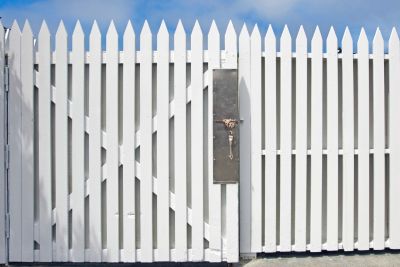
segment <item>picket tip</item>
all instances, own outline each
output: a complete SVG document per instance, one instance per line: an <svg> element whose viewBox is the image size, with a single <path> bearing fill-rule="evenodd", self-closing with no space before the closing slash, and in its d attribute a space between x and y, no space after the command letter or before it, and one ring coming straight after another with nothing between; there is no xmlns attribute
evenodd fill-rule
<svg viewBox="0 0 400 267"><path fill-rule="evenodd" d="M335 30L333 26L331 26L328 33L327 40L336 40L337 38Z"/></svg>
<svg viewBox="0 0 400 267"><path fill-rule="evenodd" d="M217 26L215 20L212 20L211 27L210 25L209 35L219 35L219 31Z"/></svg>
<svg viewBox="0 0 400 267"><path fill-rule="evenodd" d="M142 39L142 36L147 35L151 36L151 30L147 20L145 20L140 34Z"/></svg>
<svg viewBox="0 0 400 267"><path fill-rule="evenodd" d="M74 35L78 35L76 34L83 35L83 30L81 24L79 20L78 19L74 29L73 34Z"/></svg>
<svg viewBox="0 0 400 267"><path fill-rule="evenodd" d="M322 41L322 36L319 26L316 26L312 39L312 42L321 41Z"/></svg>
<svg viewBox="0 0 400 267"><path fill-rule="evenodd" d="M185 30L181 19L179 19L176 27L175 34L185 34Z"/></svg>
<svg viewBox="0 0 400 267"><path fill-rule="evenodd" d="M245 36L249 36L249 33L246 23L244 23L241 30L240 35L240 37Z"/></svg>
<svg viewBox="0 0 400 267"><path fill-rule="evenodd" d="M131 20L128 20L126 27L125 26L124 36L129 35L134 35L134 31L133 26Z"/></svg>
<svg viewBox="0 0 400 267"><path fill-rule="evenodd" d="M253 28L252 33L253 34L251 34L253 38L256 37L258 37L256 38L260 37L260 33L257 23L256 23Z"/></svg>
<svg viewBox="0 0 400 267"><path fill-rule="evenodd" d="M383 37L379 27L378 26L374 35L373 40L374 43L379 42L383 42Z"/></svg>
<svg viewBox="0 0 400 267"><path fill-rule="evenodd" d="M44 35L44 34L48 35L50 34L49 29L45 20L43 20L39 31L39 36Z"/></svg>
<svg viewBox="0 0 400 267"><path fill-rule="evenodd" d="M232 35L236 35L236 31L233 24L231 20L229 20L229 23L228 23L225 35L228 36Z"/></svg>
<svg viewBox="0 0 400 267"><path fill-rule="evenodd" d="M397 31L395 27L393 27L389 38L389 43L396 41L397 43L399 40L399 39Z"/></svg>
<svg viewBox="0 0 400 267"><path fill-rule="evenodd" d="M32 30L30 24L28 20L25 20L25 21L22 32L23 32L24 35L27 35L32 36L33 34L32 35ZM0 27L2 27L1 25L0 23Z"/></svg>
<svg viewBox="0 0 400 267"><path fill-rule="evenodd" d="M98 24L96 20L93 21L95 22L93 22L90 34L90 36L95 35L93 34L100 35L100 30Z"/></svg>
<svg viewBox="0 0 400 267"><path fill-rule="evenodd" d="M346 45L351 47L352 46L352 42L353 42L351 34L349 28L346 26L343 36L342 41L342 43L343 49Z"/></svg>
<svg viewBox="0 0 400 267"><path fill-rule="evenodd" d="M283 31L281 35L281 40L287 39L291 39L291 37L289 29L287 25L285 25Z"/></svg>
<svg viewBox="0 0 400 267"><path fill-rule="evenodd" d="M298 33L296 39L298 41L303 41L307 39L305 31L303 25L300 25Z"/></svg>
<svg viewBox="0 0 400 267"><path fill-rule="evenodd" d="M199 20L196 20L192 30L192 35L202 35L202 30L200 25L198 21Z"/></svg>
<svg viewBox="0 0 400 267"><path fill-rule="evenodd" d="M117 35L117 31L115 25L114 20L111 20L110 24L107 31L107 35Z"/></svg>
<svg viewBox="0 0 400 267"><path fill-rule="evenodd" d="M161 23L157 34L160 35L167 35L168 37L169 32L168 34L168 30L166 24L164 20L163 19Z"/></svg>

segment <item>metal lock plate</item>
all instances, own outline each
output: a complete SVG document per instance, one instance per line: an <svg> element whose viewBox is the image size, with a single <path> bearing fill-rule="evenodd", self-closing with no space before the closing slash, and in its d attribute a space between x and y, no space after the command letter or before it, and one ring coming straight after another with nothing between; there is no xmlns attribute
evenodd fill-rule
<svg viewBox="0 0 400 267"><path fill-rule="evenodd" d="M217 184L235 183L239 182L239 124L238 93L237 69L217 69L213 71L213 136L214 134L213 145L214 160L213 171L213 182Z"/></svg>

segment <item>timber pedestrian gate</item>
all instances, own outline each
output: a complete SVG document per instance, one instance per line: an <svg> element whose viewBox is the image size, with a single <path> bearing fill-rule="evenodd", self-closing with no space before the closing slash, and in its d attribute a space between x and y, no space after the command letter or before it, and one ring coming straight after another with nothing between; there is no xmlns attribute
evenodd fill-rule
<svg viewBox="0 0 400 267"><path fill-rule="evenodd" d="M27 22L21 31L16 21L6 39L0 24L0 70L0 81L6 90L0 92L0 133L0 144L6 151L0 154L0 172L5 174L0 183L0 237L0 262L69 262L238 261L239 255L282 251L363 250L400 249L400 213L396 205L400 200L400 48L396 29L392 31L388 44L388 54L384 54L384 41L378 28L373 41L371 55L366 34L363 29L357 42L357 52L353 54L353 39L346 28L340 47L333 27L329 32L324 53L322 35L317 27L308 49L306 33L301 27L292 48L292 38L287 27L283 31L278 49L275 34L270 26L263 41L257 25L250 34L244 24L238 38L232 24L228 25L222 51L219 31L213 21L208 34L206 50L202 30L196 21L188 43L183 24L179 22L173 37L173 48L165 23L161 23L154 52L151 31L146 21L138 39L131 24L127 25L120 45L115 25L111 22L106 35L104 52L101 34L96 22L86 38L79 21L72 34L72 47L68 47L68 35L62 22L53 39L47 26L43 23L36 40ZM85 50L85 38L89 48Z"/></svg>

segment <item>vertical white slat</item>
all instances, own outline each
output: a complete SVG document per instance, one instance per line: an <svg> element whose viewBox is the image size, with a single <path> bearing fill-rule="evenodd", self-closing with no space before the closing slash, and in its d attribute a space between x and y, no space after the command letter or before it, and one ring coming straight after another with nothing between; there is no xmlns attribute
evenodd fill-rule
<svg viewBox="0 0 400 267"><path fill-rule="evenodd" d="M50 61L51 57L50 52L50 34L46 22L43 22L39 33L38 48L39 72L40 74L38 84L38 133L39 137L38 150L39 184L38 196L39 206L39 245L40 243L39 258L39 262L48 262L52 261L52 194L51 190L52 186L51 172L52 174L51 160L52 156L51 149L51 83L50 74L51 76Z"/></svg>
<svg viewBox="0 0 400 267"><path fill-rule="evenodd" d="M358 250L369 250L369 244L369 184L370 180L369 175L370 168L369 163L369 114L370 110L369 103L369 50L368 40L364 29L362 29L360 35L357 45L358 49Z"/></svg>
<svg viewBox="0 0 400 267"><path fill-rule="evenodd" d="M152 212L153 207L152 202L152 163L152 80L152 35L148 24L146 20L140 35L140 48L142 55L142 61L140 65L140 120L141 142L140 150L141 172L140 202L141 218L141 262L149 262L153 261L153 240L152 225L153 221Z"/></svg>
<svg viewBox="0 0 400 267"><path fill-rule="evenodd" d="M321 233L322 229L322 150L323 123L323 119L322 115L323 111L322 105L323 99L322 66L322 38L319 28L317 27L311 42L312 51L311 88L311 201L310 230L310 250L313 252L321 251L322 235Z"/></svg>
<svg viewBox="0 0 400 267"><path fill-rule="evenodd" d="M390 171L389 178L390 176L389 201L389 233L390 249L399 249L400 247L400 222L400 214L396 203L400 203L400 164L396 164L400 161L400 137L400 125L398 122L398 114L400 114L400 90L398 89L400 85L400 49L399 38L396 29L393 27L389 41L389 104L389 130L390 162Z"/></svg>
<svg viewBox="0 0 400 267"><path fill-rule="evenodd" d="M187 160L186 145L187 141L186 128L186 49L186 35L181 21L179 21L175 32L174 39L175 60L174 65L174 79L175 89L174 93L175 99L175 117L174 121L175 125L175 137L174 141L175 149L175 194L176 198L175 221L175 233L176 261L187 261L188 257L187 238L187 169Z"/></svg>
<svg viewBox="0 0 400 267"><path fill-rule="evenodd" d="M338 43L336 35L333 27L331 27L327 38L327 121L327 250L338 251L338 222L339 218L338 201L338 189L339 185L338 172L339 143L338 134L338 129L339 125L338 120L339 97L338 84L338 58L337 60Z"/></svg>
<svg viewBox="0 0 400 267"><path fill-rule="evenodd" d="M5 94L4 90L0 90L0 147L5 147L6 140L5 131ZM7 248L5 232L5 220L0 220L0 263L6 263ZM5 181L7 180L3 177L0 181L0 218L5 218L6 212L6 186ZM5 45L4 28L0 19L0 69L4 70L5 52ZM4 84L4 72L0 70L0 84ZM5 174L5 164L0 164L0 173ZM5 162L5 153L0 153L0 162Z"/></svg>
<svg viewBox="0 0 400 267"><path fill-rule="evenodd" d="M89 94L89 174L90 193L89 196L89 236L90 258L86 261L99 262L102 260L102 241L103 237L102 232L102 207L101 203L102 199L102 180L101 169L102 165L101 152L101 119L102 121L101 115L102 109L101 105L102 101L101 82L102 69L101 62L102 57L101 38L101 34L96 20L93 24L89 38L89 49L90 53L89 70Z"/></svg>
<svg viewBox="0 0 400 267"><path fill-rule="evenodd" d="M8 53L9 71L9 95L8 112L9 116L8 121L9 122L8 131L9 135L8 140L10 152L9 153L9 192L13 192L9 196L10 229L9 246L9 261L21 261L22 237L21 231L22 223L22 216L21 212L22 206L21 199L22 201L21 188L22 184L21 177L21 159L22 153L21 142L22 138L21 119L21 96L22 92L21 79L21 32L18 23L14 20L9 37L9 49Z"/></svg>
<svg viewBox="0 0 400 267"><path fill-rule="evenodd" d="M221 214L221 185L217 184L213 184L213 111L213 89L212 76L214 75L209 75L208 102L208 154L208 164L209 170L208 174L209 182L208 184L209 188L209 217L210 233L209 248L214 251L210 260L220 262L222 257ZM208 47L209 55L208 72L211 74L213 69L220 68L220 35L217 27L214 20L213 21L208 34Z"/></svg>
<svg viewBox="0 0 400 267"><path fill-rule="evenodd" d="M374 172L373 177L374 181L373 206L373 245L375 250L381 250L385 248L385 224L386 220L385 195L385 118L385 95L384 72L384 43L381 32L378 27L373 40L373 124L374 164L373 168Z"/></svg>
<svg viewBox="0 0 400 267"><path fill-rule="evenodd" d="M250 38L248 30L245 24L244 24L239 35L238 83L239 97L239 111L241 120L240 131L240 253L251 253L251 184L250 180L251 176L251 161L249 156L251 152L251 138L249 128L250 130L250 109L251 105L250 96L250 88L251 84L250 77L251 66L250 57ZM208 56L211 56L210 51ZM209 45L209 52L210 50L210 43ZM211 105L209 101L209 106ZM212 157L212 152L210 156Z"/></svg>
<svg viewBox="0 0 400 267"><path fill-rule="evenodd" d="M191 72L191 86L192 90L191 113L191 166L192 206L192 261L200 261L204 260L204 228L203 199L203 147L203 61L203 36L201 28L197 20L196 22L191 35L191 49L192 53Z"/></svg>
<svg viewBox="0 0 400 267"><path fill-rule="evenodd" d="M226 252L226 258L227 262L239 262L239 206L238 184L227 184L226 187ZM225 61L222 68L237 69L237 36L232 22L229 21L225 35Z"/></svg>
<svg viewBox="0 0 400 267"><path fill-rule="evenodd" d="M266 252L276 252L276 234L277 220L276 209L277 205L276 200L277 159L277 107L276 103L277 99L276 91L276 61L277 57L276 52L276 38L271 25L269 25L265 38L265 88L264 87L265 95L265 163L264 168L265 182L264 186L265 198L265 216L264 220L265 228L265 248Z"/></svg>
<svg viewBox="0 0 400 267"><path fill-rule="evenodd" d="M165 22L162 21L157 37L157 50L159 54L157 65L157 179L158 183L157 190L158 195L157 198L157 219L159 223L157 225L157 234L158 256L161 261L170 261L170 239L169 208L170 204L169 199L169 195L170 191L169 186L169 153L170 148L169 141L169 136L170 132L169 125L169 68L169 53L170 49L169 44L169 34Z"/></svg>
<svg viewBox="0 0 400 267"><path fill-rule="evenodd" d="M22 34L21 43L21 83L22 87L21 104L21 128L22 132L21 141L22 152L21 159L23 163L21 166L21 198L21 213L22 227L21 231L22 239L22 255L21 260L25 262L33 261L34 256L33 251L34 227L34 111L33 66L33 56L34 58L33 47L34 49L32 32L28 21L26 21Z"/></svg>
<svg viewBox="0 0 400 267"><path fill-rule="evenodd" d="M56 89L55 132L55 156L56 190L56 255L55 259L58 261L64 262L68 261L68 254L69 250L68 243L68 214L69 210L68 197L68 165L66 164L68 157L68 62L67 33L63 22L61 22L56 33L56 44L55 48L56 62L55 71Z"/></svg>
<svg viewBox="0 0 400 267"><path fill-rule="evenodd" d="M251 248L252 252L262 252L262 171L261 150L262 140L261 136L262 132L262 124L261 120L262 116L261 79L261 36L257 25L255 25L250 38L251 47L250 49L251 71L250 75L251 83L250 95L251 107L251 129L250 127L251 135L251 189L252 187L251 201L252 205L251 210Z"/></svg>
<svg viewBox="0 0 400 267"><path fill-rule="evenodd" d="M135 86L135 56L136 52L135 47L135 34L131 22L129 21L126 27L123 38L124 61L123 66L123 148L124 146L123 155L123 216L123 243L125 262L132 262L136 260L136 246L135 223L135 164L136 166L135 157Z"/></svg>
<svg viewBox="0 0 400 267"><path fill-rule="evenodd" d="M85 158L84 154L85 126L84 121L85 117L84 106L85 101L84 100L85 95L84 92L85 77L84 72L84 61L85 57L84 50L84 34L79 21L78 21L75 27L72 37L72 100L73 106L72 111L73 113L72 126L72 197L73 201L71 206L72 210L72 250L71 261L80 262L84 261L85 241L84 209L85 207L84 201L85 195L84 189L85 185L85 177L84 162Z"/></svg>
<svg viewBox="0 0 400 267"><path fill-rule="evenodd" d="M118 262L120 258L119 257L119 200L119 139L118 98L119 93L118 80L118 35L113 21L111 21L106 36L106 50L107 54L106 73L106 120L107 142L107 207L107 262ZM142 236L142 239L146 240L146 236Z"/></svg>
<svg viewBox="0 0 400 267"><path fill-rule="evenodd" d="M307 60L307 38L303 27L301 25L296 40L296 119L296 135L295 139L296 145L296 166L295 203L295 251L306 251L307 234L306 230L307 216L307 128L308 121L307 114L308 101L307 78L308 67Z"/></svg>
<svg viewBox="0 0 400 267"><path fill-rule="evenodd" d="M280 117L281 115L280 124L281 129L280 134L280 148L281 152L280 159L280 245L280 251L291 251L291 224L292 220L291 216L292 210L291 204L292 170L292 63L292 52L291 37L287 26L285 26L280 40L281 60L281 73L280 77L281 90Z"/></svg>
<svg viewBox="0 0 400 267"><path fill-rule="evenodd" d="M355 126L354 113L354 88L353 65L353 41L349 30L347 26L342 41L342 78L343 82L342 93L342 105L343 109L341 114L342 118L343 127L343 202L342 237L343 249L346 251L352 251L354 248L354 130Z"/></svg>

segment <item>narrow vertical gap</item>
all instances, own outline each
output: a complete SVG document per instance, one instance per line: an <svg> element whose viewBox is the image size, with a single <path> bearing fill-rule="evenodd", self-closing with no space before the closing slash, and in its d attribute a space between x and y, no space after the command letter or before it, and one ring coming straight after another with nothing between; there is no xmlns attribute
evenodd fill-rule
<svg viewBox="0 0 400 267"><path fill-rule="evenodd" d="M369 242L373 241L374 231L374 182L374 156L373 154L369 154Z"/></svg>
<svg viewBox="0 0 400 267"><path fill-rule="evenodd" d="M281 128L281 111L280 113L281 107L281 82L280 77L281 73L281 69L280 64L281 66L280 58L277 58L276 61L276 115L276 142L276 146L277 150L280 150L280 144L281 136L280 138Z"/></svg>
<svg viewBox="0 0 400 267"><path fill-rule="evenodd" d="M84 236L85 249L86 249L90 248L89 241L90 243L90 238L89 233L90 235L89 228L90 223L89 218L89 200L90 202L89 196L86 196L85 199L85 204L84 202L85 207L84 220L84 225L85 229Z"/></svg>
<svg viewBox="0 0 400 267"><path fill-rule="evenodd" d="M309 57L307 60L307 149L311 149L311 60Z"/></svg>
<svg viewBox="0 0 400 267"><path fill-rule="evenodd" d="M384 91L384 96L385 118L385 148L388 149L389 147L389 112L390 108L389 93L389 64L388 60L385 60L384 67L384 87L385 93Z"/></svg>
<svg viewBox="0 0 400 267"><path fill-rule="evenodd" d="M139 215L140 216L135 216L135 227L136 245L136 249L140 249L141 247L141 234L140 227L141 229L140 210L140 191L141 193L140 186L140 181L136 176L135 179L135 214Z"/></svg>
<svg viewBox="0 0 400 267"><path fill-rule="evenodd" d="M322 244L325 244L327 241L327 208L328 210L327 203L327 155L323 153L322 158Z"/></svg>
<svg viewBox="0 0 400 267"><path fill-rule="evenodd" d="M101 218L101 232L102 240L102 249L106 249L107 247L107 180L103 180L101 184L101 211L102 209Z"/></svg>
<svg viewBox="0 0 400 267"><path fill-rule="evenodd" d="M158 221L157 214L158 214L157 195L152 192L152 225L153 249L156 249L158 247L157 244L158 237L157 232L157 225ZM157 114L157 64L152 64L152 117L155 117ZM159 135L155 131L152 135L152 177L158 177L157 168L157 136Z"/></svg>
<svg viewBox="0 0 400 267"><path fill-rule="evenodd" d="M85 188L84 211L84 247L89 248L89 210L89 196L87 193L88 188L89 170L89 134L85 131L84 138L84 168ZM85 64L84 69L84 77L86 77L84 80L84 112L85 116L89 116L89 64Z"/></svg>
<svg viewBox="0 0 400 267"><path fill-rule="evenodd" d="M222 184L221 187L221 221L222 227L221 232L222 238L226 238L226 225L227 221L226 214L226 184Z"/></svg>
<svg viewBox="0 0 400 267"><path fill-rule="evenodd" d="M353 98L354 104L354 110L353 108L354 114L354 149L358 149L358 63L357 59L353 60L353 74L354 80L353 78L354 96L354 100Z"/></svg>
<svg viewBox="0 0 400 267"><path fill-rule="evenodd" d="M358 239L358 177L358 155L354 155L354 241L355 243Z"/></svg>
<svg viewBox="0 0 400 267"><path fill-rule="evenodd" d="M153 249L157 249L158 248L158 244L157 242L158 238L157 231L157 226L158 220L157 216L158 212L157 213L158 208L157 201L157 195L153 193L152 195L153 207L152 213L153 219L152 231L153 233Z"/></svg>
<svg viewBox="0 0 400 267"><path fill-rule="evenodd" d="M307 155L307 175L306 179L307 179L306 198L306 244L310 244L310 228L311 208L311 155Z"/></svg>
<svg viewBox="0 0 400 267"><path fill-rule="evenodd" d="M119 217L118 215L119 222L118 220L119 226L119 247L121 250L124 249L124 233L123 220L124 214L123 197L123 185L124 187L123 180L124 182L123 175L123 165L120 165L118 171L119 171L119 175L118 180L119 180L118 187L118 193L119 191L118 198L118 207L119 213L118 211Z"/></svg>
<svg viewBox="0 0 400 267"><path fill-rule="evenodd" d="M209 223L209 198L208 191L210 184L209 186L208 168L209 170L208 161L208 155L209 151L208 142L208 88L203 91L203 101L204 105L203 114L203 142L204 146L203 161L203 206L204 221Z"/></svg>
<svg viewBox="0 0 400 267"><path fill-rule="evenodd" d="M280 155L277 155L276 170L276 244L279 245L280 243L280 196L281 198L280 191Z"/></svg>
<svg viewBox="0 0 400 267"><path fill-rule="evenodd" d="M169 211L169 219L170 227L169 231L170 237L170 249L175 249L175 212L174 210L170 208Z"/></svg>
<svg viewBox="0 0 400 267"><path fill-rule="evenodd" d="M389 154L385 154L385 241L389 239L390 227L389 229L390 223L389 225L390 212L390 201L389 203L390 193L390 156Z"/></svg>
<svg viewBox="0 0 400 267"><path fill-rule="evenodd" d="M104 130L106 129L106 108L107 110L106 101L106 66L107 65L103 64L101 66L101 129Z"/></svg>
<svg viewBox="0 0 400 267"><path fill-rule="evenodd" d="M338 149L343 149L343 115L347 114L343 114L343 86L342 67L342 61L340 58L338 61L338 115Z"/></svg>
<svg viewBox="0 0 400 267"><path fill-rule="evenodd" d="M265 57L262 57L261 60L261 147L265 152L266 147L265 142L265 131L266 133L265 124L265 104L266 106L265 99L265 74L264 76L265 70ZM265 155L261 157L261 161L262 165L261 172L261 189L262 193L261 206L261 229L262 227L261 238L262 244L264 247L265 243L265 207L266 209L265 202L265 179L266 175L265 170Z"/></svg>
<svg viewBox="0 0 400 267"><path fill-rule="evenodd" d="M33 182L34 187L33 192L34 190L34 222L37 223L39 222L39 176L38 169L39 171L38 164L38 143L39 139L38 132L38 89L35 85L34 90L34 149L34 184ZM36 241L34 244L35 249L39 249L35 246L39 245Z"/></svg>
<svg viewBox="0 0 400 267"><path fill-rule="evenodd" d="M374 148L374 117L374 87L373 68L373 64L372 59L369 59L369 148L372 149Z"/></svg>
<svg viewBox="0 0 400 267"><path fill-rule="evenodd" d="M292 99L290 100L291 102L291 109L292 107L291 114L292 119L291 124L291 135L292 149L296 149L296 89L296 59L294 58L292 58L292 65L291 63L292 69L292 93L291 91Z"/></svg>
<svg viewBox="0 0 400 267"><path fill-rule="evenodd" d="M291 218L292 218L291 223L291 245L295 245L295 229L296 219L295 214L296 208L295 210L296 196L296 175L295 177L296 171L296 155L292 154L291 156L292 160L291 179Z"/></svg>
<svg viewBox="0 0 400 267"><path fill-rule="evenodd" d="M327 149L327 103L328 99L327 92L327 63L326 59L323 59L323 75L322 79L323 83L322 92L323 93L322 98L323 103L322 104L322 118L323 134L322 138L323 144L322 148L325 149Z"/></svg>
<svg viewBox="0 0 400 267"><path fill-rule="evenodd" d="M343 220L343 155L339 155L338 158L338 210L339 208L338 217L338 244L342 243L343 237L342 238Z"/></svg>
<svg viewBox="0 0 400 267"><path fill-rule="evenodd" d="M72 210L69 210L68 213L68 231L69 229L68 234L68 249L72 249L72 226L73 228L72 223Z"/></svg>

